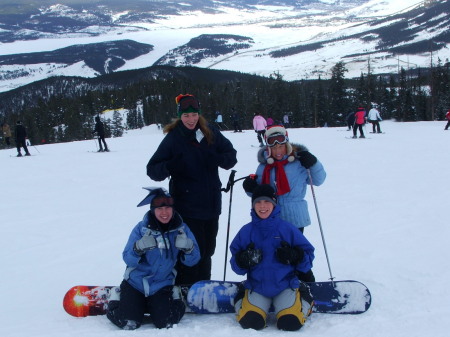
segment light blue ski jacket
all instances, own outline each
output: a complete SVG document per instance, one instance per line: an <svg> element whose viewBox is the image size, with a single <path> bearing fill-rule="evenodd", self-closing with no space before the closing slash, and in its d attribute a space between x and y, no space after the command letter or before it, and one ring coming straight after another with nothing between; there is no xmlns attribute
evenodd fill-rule
<svg viewBox="0 0 450 337"><path fill-rule="evenodd" d="M200 260L200 253L198 245L194 236L186 224L183 223L181 218L178 213L174 211L174 215L167 230L162 231L155 218L150 212L147 212L143 219L133 229L123 252L123 259L127 266L125 273L124 278L129 284L147 296L152 295L162 288L166 286L174 284L176 274L174 268L178 258L184 264L188 266L193 266ZM136 241L146 235L153 235L159 247L148 251L141 256L136 253L133 248ZM184 231L189 238L194 242L194 247L191 253L186 254L175 247L175 240L180 230Z"/></svg>
<svg viewBox="0 0 450 337"><path fill-rule="evenodd" d="M284 167L290 188L290 192L278 196L278 204L281 208L281 218L299 228L307 226L311 224L311 220L309 214L307 201L304 199L309 187L310 182L307 169L303 167L297 157L294 161L287 163ZM319 186L326 180L326 173L323 166L319 160L310 169L313 185ZM259 149L258 156L258 160L260 164L257 168L256 172L258 184L261 184L262 177L268 156L267 147ZM276 191L275 174L275 167L270 171L270 184ZM302 145L292 144L294 152L308 149ZM286 155L283 159L287 159Z"/></svg>

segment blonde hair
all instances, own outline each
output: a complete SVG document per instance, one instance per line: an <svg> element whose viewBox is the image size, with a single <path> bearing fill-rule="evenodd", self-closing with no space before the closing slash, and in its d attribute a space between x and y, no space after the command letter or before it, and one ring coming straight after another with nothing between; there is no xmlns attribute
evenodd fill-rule
<svg viewBox="0 0 450 337"><path fill-rule="evenodd" d="M212 131L208 126L208 123L206 119L201 115L199 115L199 117L198 124L200 129L204 135L206 139L208 144L212 144L214 141L214 135ZM181 118L178 118L171 123L166 125L163 129L164 134L166 134L170 132L180 123L182 123Z"/></svg>

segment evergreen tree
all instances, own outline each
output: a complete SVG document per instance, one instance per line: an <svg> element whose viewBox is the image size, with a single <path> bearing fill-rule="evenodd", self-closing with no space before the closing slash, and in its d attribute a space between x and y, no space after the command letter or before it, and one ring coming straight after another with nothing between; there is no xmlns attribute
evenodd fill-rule
<svg viewBox="0 0 450 337"><path fill-rule="evenodd" d="M130 109L127 116L127 123L128 129L137 129L138 127L138 123L137 112L135 108L131 109Z"/></svg>
<svg viewBox="0 0 450 337"><path fill-rule="evenodd" d="M341 61L334 66L331 71L332 73L330 83L329 97L330 105L331 112L330 113L331 118L333 121L332 125L346 125L346 113L349 108L347 93L344 76L347 71L345 64Z"/></svg>
<svg viewBox="0 0 450 337"><path fill-rule="evenodd" d="M397 83L393 75L391 75L389 79L389 83L387 96L385 100L384 101L383 105L385 108L385 114L383 118L386 119L390 118L394 118L398 120L398 115L397 96L398 98Z"/></svg>
<svg viewBox="0 0 450 337"><path fill-rule="evenodd" d="M434 115L436 120L441 120L445 118L446 113L450 107L450 86L449 79L450 75L449 70L449 63L447 60L446 66L442 65L442 62L439 58L437 65L433 68L432 75L432 95L434 102Z"/></svg>
<svg viewBox="0 0 450 337"><path fill-rule="evenodd" d="M113 119L111 125L111 133L113 137L121 137L123 134L123 119L119 111L117 110L115 110L113 114Z"/></svg>
<svg viewBox="0 0 450 337"><path fill-rule="evenodd" d="M418 121L415 107L413 105L411 90L411 87L409 86L407 77L405 69L402 66L400 74L397 104L398 108L398 119L402 121Z"/></svg>

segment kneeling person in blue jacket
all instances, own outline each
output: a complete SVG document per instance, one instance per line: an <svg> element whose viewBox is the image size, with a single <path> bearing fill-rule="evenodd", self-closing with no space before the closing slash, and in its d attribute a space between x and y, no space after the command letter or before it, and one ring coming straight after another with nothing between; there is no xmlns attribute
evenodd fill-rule
<svg viewBox="0 0 450 337"><path fill-rule="evenodd" d="M174 200L164 188L148 188L149 194L137 206L150 205L150 209L139 223L133 229L123 252L123 259L127 266L123 280L119 288L112 288L109 300L107 318L119 327L129 331L139 328L142 323L145 313L149 313L154 324L158 328L169 328L180 321L185 312L185 305L181 298L179 288L174 286L176 273L174 268L178 260L187 266L194 266L200 260L200 251L194 236L181 217L174 209Z"/></svg>
<svg viewBox="0 0 450 337"><path fill-rule="evenodd" d="M231 266L234 272L240 275L248 275L244 284L245 292L238 293L235 299L235 305L238 321L243 328L251 328L257 330L263 329L266 325L267 318L270 308L273 307L277 322L277 326L280 330L293 331L299 330L305 323L312 310L313 301L307 285L299 280L295 271L306 272L311 269L314 256L314 248L296 227L280 218L280 208L277 204L275 190L269 185L264 184L257 186L253 192L252 199L251 222L242 227L230 245L231 257Z"/></svg>

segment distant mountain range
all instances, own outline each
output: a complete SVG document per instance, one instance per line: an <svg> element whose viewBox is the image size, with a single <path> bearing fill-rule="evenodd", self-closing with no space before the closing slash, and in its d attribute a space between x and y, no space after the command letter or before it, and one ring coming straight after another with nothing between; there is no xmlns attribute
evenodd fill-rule
<svg viewBox="0 0 450 337"><path fill-rule="evenodd" d="M358 77L361 72L385 73L397 72L400 67L427 67L433 62L447 62L450 57L450 2L446 0L408 2L400 0L304 1L185 1L181 2L132 0L128 1L63 0L59 1L41 0L37 7L24 0L15 0L16 5L0 4L0 91L6 91L47 77L64 75L71 76L93 77L122 70L138 69L154 65L195 66L203 68L232 70L267 76L273 73L281 74L286 80L327 77L332 66L341 60L345 63L351 77Z"/></svg>

